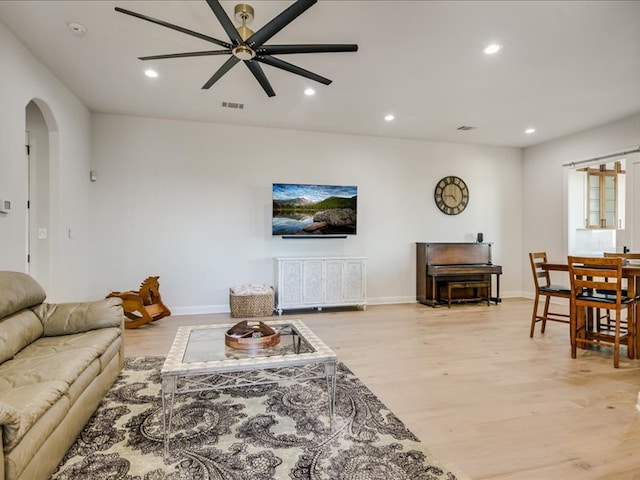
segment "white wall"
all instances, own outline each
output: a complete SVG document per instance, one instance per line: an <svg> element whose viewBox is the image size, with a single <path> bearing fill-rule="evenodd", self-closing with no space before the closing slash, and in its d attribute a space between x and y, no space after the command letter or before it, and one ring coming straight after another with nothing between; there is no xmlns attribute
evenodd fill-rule
<svg viewBox="0 0 640 480"><path fill-rule="evenodd" d="M547 251L551 261L566 261L568 243L567 236L567 173L562 165L613 153L640 145L640 114L629 118L524 149L523 180L523 217L525 218L523 236L523 275L522 284L526 292L533 292L533 282L526 252ZM630 245L633 239L627 239Z"/></svg>
<svg viewBox="0 0 640 480"><path fill-rule="evenodd" d="M526 251L547 250L552 259L562 259L566 252L564 173L561 164L640 144L640 115L525 150L523 163L520 150L512 149L277 130L102 115L94 115L0 24L0 196L14 202L11 214L0 214L0 270L25 270L27 176L24 149L25 106L36 98L53 133L49 136L51 188L50 211L51 301L99 298L112 289L135 288L146 275L160 274L163 296L176 311L213 311L227 307L227 288L239 282L273 282L272 257L278 255L315 254L365 255L370 258L368 292L372 302L414 301L415 293L415 241L472 241L480 230L494 245L494 262L503 265L502 296L519 295L532 288ZM359 236L343 240L284 240L270 236L270 185L275 182L346 183L359 185ZM459 175L467 181L471 194L471 205L458 217L449 217L437 212L432 200L435 181L446 175ZM98 182L90 183L88 177L90 168L98 171Z"/></svg>
<svg viewBox="0 0 640 480"><path fill-rule="evenodd" d="M12 200L12 212L0 215L0 269L26 271L26 235L27 167L25 149L26 106L34 98L41 108L51 133L49 140L51 185L49 203L52 220L49 233L51 256L51 285L47 290L49 300L65 298L85 299L96 293L88 289L86 278L96 273L89 271L90 241L87 228L89 217L89 188L88 174L90 159L90 115L88 109L61 83L0 23L0 64L3 70L0 79L0 197ZM69 238L69 229L74 237Z"/></svg>
<svg viewBox="0 0 640 480"><path fill-rule="evenodd" d="M274 284L274 255L352 255L368 257L368 295L370 303L415 302L415 241L474 241L477 232L484 232L485 241L494 242L494 263L503 264L502 296L520 295L522 228L520 186L521 181L521 150L428 142L247 127L97 114L93 116L93 167L99 180L91 186L94 194L92 208L95 231L93 269L101 274L92 278L95 295L103 295L110 290L134 289L147 275L160 275L162 297L177 312L227 310L229 287L243 282ZM345 239L285 239L271 236L271 184L275 182L345 184L358 185L358 236ZM432 197L437 180L447 175L458 175L466 181L470 190L470 206L459 216L446 216L438 211Z"/></svg>

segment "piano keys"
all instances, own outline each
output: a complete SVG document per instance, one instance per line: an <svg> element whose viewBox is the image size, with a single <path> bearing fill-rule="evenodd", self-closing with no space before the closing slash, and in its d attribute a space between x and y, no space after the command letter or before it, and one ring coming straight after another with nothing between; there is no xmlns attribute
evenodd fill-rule
<svg viewBox="0 0 640 480"><path fill-rule="evenodd" d="M499 280L502 273L502 266L492 264L490 243L417 243L416 284L416 297L419 302L428 305L435 306L441 303L447 303L449 293L448 284L453 283L457 284L464 283L476 284L480 282L487 282L484 300L497 303L501 301ZM472 288L451 290L451 300L458 301L480 300L484 298L478 298L478 288ZM496 297L492 296L491 275L496 275Z"/></svg>

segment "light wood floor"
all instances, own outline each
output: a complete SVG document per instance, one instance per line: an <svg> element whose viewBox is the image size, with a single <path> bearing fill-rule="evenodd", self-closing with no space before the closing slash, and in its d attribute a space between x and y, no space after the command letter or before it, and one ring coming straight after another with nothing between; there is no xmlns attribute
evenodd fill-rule
<svg viewBox="0 0 640 480"><path fill-rule="evenodd" d="M365 311L333 311L286 314L291 318L301 318L339 357L422 441L432 453L462 479L521 480L640 480L640 413L636 408L640 386L640 360L630 360L621 354L620 369L614 369L610 350L581 350L576 360L571 359L567 324L549 323L545 335L539 334L539 325L533 340L528 335L532 301L525 299L506 299L499 305L460 305L435 309L418 304L371 306ZM178 325L237 322L227 314L188 316L172 316L136 330L126 330L126 356L166 355Z"/></svg>

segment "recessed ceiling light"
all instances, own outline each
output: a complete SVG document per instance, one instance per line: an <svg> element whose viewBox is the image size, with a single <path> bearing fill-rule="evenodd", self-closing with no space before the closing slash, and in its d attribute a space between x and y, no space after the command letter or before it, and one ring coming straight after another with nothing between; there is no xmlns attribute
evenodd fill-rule
<svg viewBox="0 0 640 480"><path fill-rule="evenodd" d="M304 94L308 96L312 96L315 95L316 92L315 91L313 88L307 88L306 90L305 88Z"/></svg>
<svg viewBox="0 0 640 480"><path fill-rule="evenodd" d="M526 134L531 134L535 132L537 130L534 128L527 128L525 131Z"/></svg>
<svg viewBox="0 0 640 480"><path fill-rule="evenodd" d="M151 69L148 69L144 72L147 77L152 78L156 78L158 77L158 73L155 71Z"/></svg>
<svg viewBox="0 0 640 480"><path fill-rule="evenodd" d="M490 44L484 49L484 53L489 55L494 54L501 50L501 45L495 44Z"/></svg>
<svg viewBox="0 0 640 480"><path fill-rule="evenodd" d="M394 120L395 118L396 117L392 114L387 114L384 118L385 121L389 122Z"/></svg>
<svg viewBox="0 0 640 480"><path fill-rule="evenodd" d="M67 25L68 27L75 36L81 37L85 35L87 31L86 27L83 26L83 25L76 22L69 22Z"/></svg>

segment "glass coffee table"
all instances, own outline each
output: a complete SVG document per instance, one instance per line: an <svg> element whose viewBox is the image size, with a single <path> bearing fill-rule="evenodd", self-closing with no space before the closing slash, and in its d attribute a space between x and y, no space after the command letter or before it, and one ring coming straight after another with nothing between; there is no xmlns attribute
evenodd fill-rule
<svg viewBox="0 0 640 480"><path fill-rule="evenodd" d="M326 345L300 320L279 320L263 322L280 332L280 344L266 348L251 350L240 350L225 346L225 332L236 324L222 324L179 327L175 338L161 371L164 441L164 455L168 456L175 397L177 394L290 381L299 381L325 377L327 382L329 418L333 427L335 400L337 355Z"/></svg>

